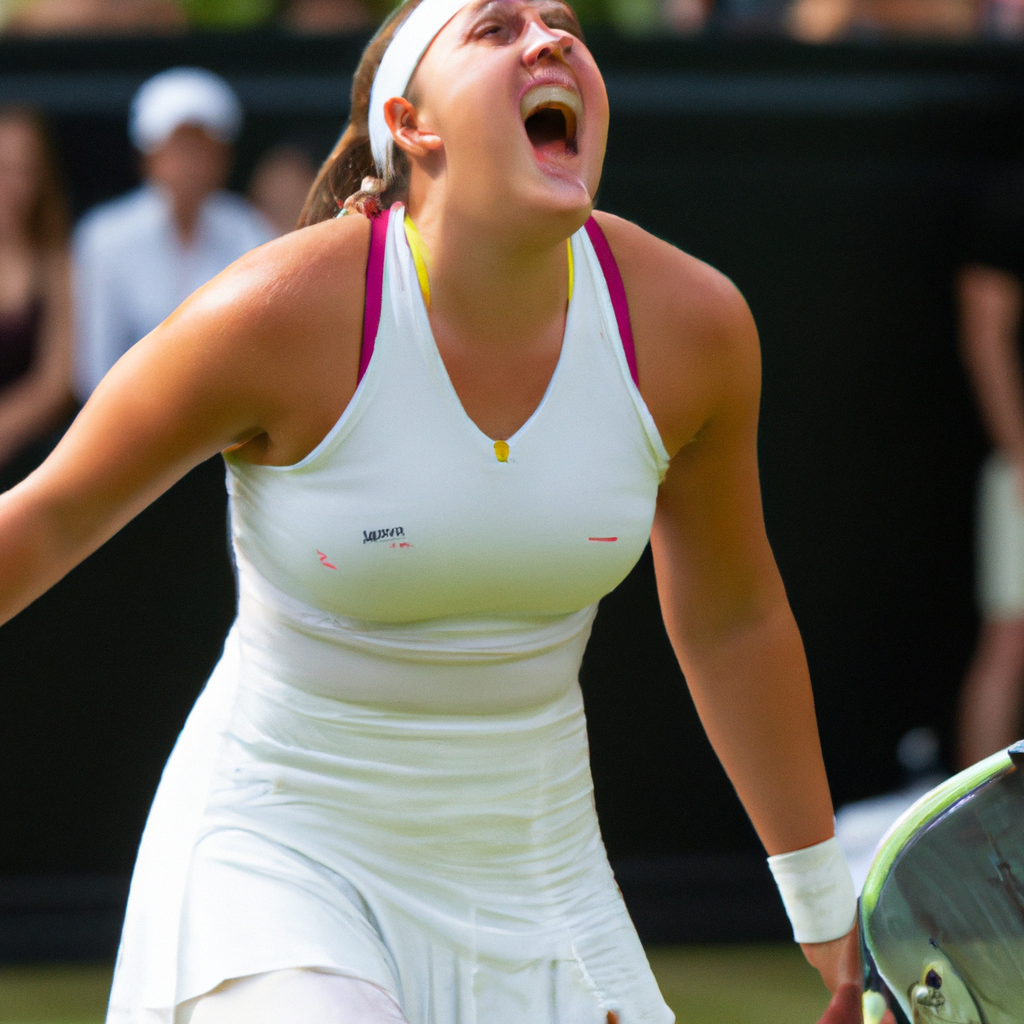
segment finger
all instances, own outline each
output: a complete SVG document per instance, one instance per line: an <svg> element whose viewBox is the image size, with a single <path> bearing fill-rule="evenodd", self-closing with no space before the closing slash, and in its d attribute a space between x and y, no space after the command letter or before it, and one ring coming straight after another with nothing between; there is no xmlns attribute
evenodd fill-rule
<svg viewBox="0 0 1024 1024"><path fill-rule="evenodd" d="M819 1024L862 1024L861 999L861 993L858 985L852 982L848 982L839 987L828 1006Z"/></svg>
<svg viewBox="0 0 1024 1024"><path fill-rule="evenodd" d="M862 986L863 975L861 957L859 924L855 924L853 928L846 937L845 943L839 965L839 972L838 981L840 986L851 983L856 985L859 990Z"/></svg>

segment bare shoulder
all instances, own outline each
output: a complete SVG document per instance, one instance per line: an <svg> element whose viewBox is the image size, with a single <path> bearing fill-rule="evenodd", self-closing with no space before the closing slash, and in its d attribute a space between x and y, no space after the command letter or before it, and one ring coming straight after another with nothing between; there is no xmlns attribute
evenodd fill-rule
<svg viewBox="0 0 1024 1024"><path fill-rule="evenodd" d="M298 460L326 434L355 392L361 338L366 266L371 225L364 217L350 217L315 225L289 234L251 251L203 286L121 361L147 379L164 381L168 389L204 392L209 407L230 411L230 417L238 426L239 458L285 465Z"/></svg>
<svg viewBox="0 0 1024 1024"><path fill-rule="evenodd" d="M218 317L237 322L249 337L274 333L284 324L293 332L306 322L312 323L335 314L339 306L349 308L357 297L362 302L370 226L364 217L348 217L326 222L292 232L253 250L235 262L200 290L179 311L186 316Z"/></svg>
<svg viewBox="0 0 1024 1024"><path fill-rule="evenodd" d="M606 235L622 274L635 326L641 329L685 324L695 329L697 335L690 334L690 340L696 342L727 338L748 328L751 323L750 312L742 295L731 280L713 267L632 223L616 216L600 212L595 215Z"/></svg>
<svg viewBox="0 0 1024 1024"><path fill-rule="evenodd" d="M717 410L727 405L756 406L760 385L760 353L756 329L746 301L733 282L721 272L630 222L606 213L595 213L622 273L636 342L641 391L671 453L688 442Z"/></svg>

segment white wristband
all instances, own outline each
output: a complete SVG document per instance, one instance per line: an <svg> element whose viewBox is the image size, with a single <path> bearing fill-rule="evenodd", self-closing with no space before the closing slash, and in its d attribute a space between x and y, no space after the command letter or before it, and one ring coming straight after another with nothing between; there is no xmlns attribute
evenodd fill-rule
<svg viewBox="0 0 1024 1024"><path fill-rule="evenodd" d="M836 839L832 838L819 844L793 852L769 857L768 863L793 928L794 938L798 943L816 943L830 941L844 936L853 927L857 911L857 899L851 874L844 855Z"/></svg>

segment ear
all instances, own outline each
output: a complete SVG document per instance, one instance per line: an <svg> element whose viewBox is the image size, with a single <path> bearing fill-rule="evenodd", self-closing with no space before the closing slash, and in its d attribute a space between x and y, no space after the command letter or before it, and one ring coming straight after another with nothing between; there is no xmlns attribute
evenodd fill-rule
<svg viewBox="0 0 1024 1024"><path fill-rule="evenodd" d="M440 149L444 143L439 136L421 123L420 116L415 107L405 98L397 97L389 100L385 105L385 120L397 146L411 156L423 157Z"/></svg>

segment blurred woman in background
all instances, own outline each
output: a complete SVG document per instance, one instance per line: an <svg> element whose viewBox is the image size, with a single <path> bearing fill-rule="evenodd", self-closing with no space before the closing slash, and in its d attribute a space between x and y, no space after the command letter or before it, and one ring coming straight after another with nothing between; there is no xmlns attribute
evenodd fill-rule
<svg viewBox="0 0 1024 1024"><path fill-rule="evenodd" d="M69 383L72 324L67 244L68 218L65 198L59 185L52 151L42 119L28 109L0 107L0 468L5 467L18 452L56 427L71 407Z"/></svg>
<svg viewBox="0 0 1024 1024"><path fill-rule="evenodd" d="M806 42L824 42L850 35L869 38L883 37L965 38L981 30L984 8L1006 2L1002 0L987 4L974 0L793 0L788 12L789 28L793 35Z"/></svg>
<svg viewBox="0 0 1024 1024"><path fill-rule="evenodd" d="M317 176L317 169L304 146L286 142L272 147L260 160L253 172L247 191L248 199L263 215L278 235L288 233L296 228L308 194Z"/></svg>

